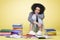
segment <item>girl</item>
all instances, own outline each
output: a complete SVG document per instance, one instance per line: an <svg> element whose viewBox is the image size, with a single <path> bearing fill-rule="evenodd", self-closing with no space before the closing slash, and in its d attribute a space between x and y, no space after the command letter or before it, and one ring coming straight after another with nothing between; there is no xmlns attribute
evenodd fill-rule
<svg viewBox="0 0 60 40"><path fill-rule="evenodd" d="M29 34L32 34L32 32L34 36L35 35L37 34L37 35L41 35L41 32L43 28L43 25L44 13L45 8L42 4L36 3L34 4L33 4L31 8L32 9L32 13L31 11L28 18L28 20L30 23L30 30ZM34 32L33 29L35 27L37 28L35 30L38 28L38 31L37 31ZM36 34L34 33L36 32L38 32Z"/></svg>

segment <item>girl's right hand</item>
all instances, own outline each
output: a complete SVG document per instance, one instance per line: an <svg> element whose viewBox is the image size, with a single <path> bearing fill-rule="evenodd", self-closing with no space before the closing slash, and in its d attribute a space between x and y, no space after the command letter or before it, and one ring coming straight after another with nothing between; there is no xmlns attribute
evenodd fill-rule
<svg viewBox="0 0 60 40"><path fill-rule="evenodd" d="M34 24L38 24L37 25L39 24L35 21L34 20Z"/></svg>

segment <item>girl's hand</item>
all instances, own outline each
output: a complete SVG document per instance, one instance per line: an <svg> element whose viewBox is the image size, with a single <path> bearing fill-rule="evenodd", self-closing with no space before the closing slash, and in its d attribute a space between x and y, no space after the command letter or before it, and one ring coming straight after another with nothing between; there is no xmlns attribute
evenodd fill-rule
<svg viewBox="0 0 60 40"><path fill-rule="evenodd" d="M34 24L36 24L40 27L43 25L39 23L35 21L34 20Z"/></svg>
<svg viewBox="0 0 60 40"><path fill-rule="evenodd" d="M34 20L34 24L38 24L37 25L39 24L35 21Z"/></svg>

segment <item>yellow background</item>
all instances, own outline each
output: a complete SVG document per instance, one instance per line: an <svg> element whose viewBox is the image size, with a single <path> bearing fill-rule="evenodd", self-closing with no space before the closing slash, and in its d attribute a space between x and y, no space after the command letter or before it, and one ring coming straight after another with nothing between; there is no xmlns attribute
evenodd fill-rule
<svg viewBox="0 0 60 40"><path fill-rule="evenodd" d="M44 5L46 8L45 12L44 25L45 28L52 28L56 29L58 34L59 34L60 28L60 0L0 0L0 29L4 29L4 28L8 29L12 29L12 24L23 24L23 34L24 34L28 33L29 29L29 25L28 18L29 12L31 12L31 8L32 4L36 3L40 3Z"/></svg>

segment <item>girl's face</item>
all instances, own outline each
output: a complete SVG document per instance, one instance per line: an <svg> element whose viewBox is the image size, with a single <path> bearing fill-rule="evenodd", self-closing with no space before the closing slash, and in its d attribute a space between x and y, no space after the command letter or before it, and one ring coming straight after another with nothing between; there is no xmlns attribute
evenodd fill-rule
<svg viewBox="0 0 60 40"><path fill-rule="evenodd" d="M35 12L35 13L39 14L37 13L40 13L40 8L38 7L36 7Z"/></svg>

